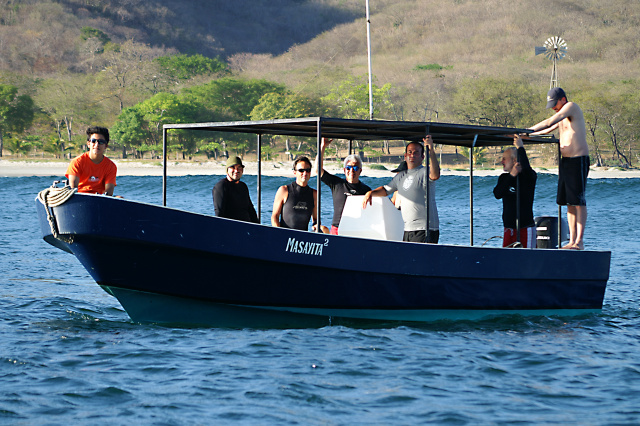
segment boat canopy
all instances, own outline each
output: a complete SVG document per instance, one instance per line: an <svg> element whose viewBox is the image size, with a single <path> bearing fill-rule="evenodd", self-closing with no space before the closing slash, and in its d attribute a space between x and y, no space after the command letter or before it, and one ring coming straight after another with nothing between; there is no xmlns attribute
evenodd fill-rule
<svg viewBox="0 0 640 426"><path fill-rule="evenodd" d="M300 118L254 121L218 122L167 124L163 125L163 205L166 206L167 168L167 130L183 130L257 134L258 180L258 217L261 217L261 157L262 135L294 136L316 138L319 153L322 138L341 139L350 141L349 151L351 154L351 142L355 140L362 141L382 141L386 140L421 141L425 135L430 134L435 144L468 147L472 153L474 148L511 145L515 134L525 135L533 132L529 129L478 125L471 125L447 123L350 119L322 117L305 117ZM469 205L470 227L470 245L473 246L473 155L469 155ZM559 150L559 142L554 136L523 136L523 144L557 144ZM319 173L316 178L317 192L316 202L319 212L321 205L321 181ZM429 223L428 190L427 185L426 208L426 222ZM559 207L558 214L558 234L560 237L560 217L561 211ZM318 214L318 232L320 232L321 218ZM319 158L318 170L322 168L322 158ZM426 161L427 175L429 174L429 162Z"/></svg>
<svg viewBox="0 0 640 426"><path fill-rule="evenodd" d="M387 140L421 141L426 134L432 135L434 143L438 144L467 147L503 146L513 144L513 134L524 134L533 132L528 129L490 126L427 122L346 119L322 117L305 117L301 118L254 121L222 122L175 124L164 124L164 130L175 129L241 133L310 137L323 137L335 139L368 141ZM525 144L558 143L557 139L551 136L524 137Z"/></svg>

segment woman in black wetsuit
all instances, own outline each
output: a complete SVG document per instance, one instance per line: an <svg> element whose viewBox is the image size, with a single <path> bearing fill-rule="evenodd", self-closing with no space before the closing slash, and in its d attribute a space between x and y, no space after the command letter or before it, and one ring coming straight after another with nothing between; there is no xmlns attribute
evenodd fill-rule
<svg viewBox="0 0 640 426"><path fill-rule="evenodd" d="M317 191L307 185L311 175L311 163L309 159L303 156L295 160L293 169L296 180L290 184L281 186L278 190L275 197L271 219L272 226L303 230L308 230L309 219L313 218L314 228L317 221L317 211L315 202Z"/></svg>

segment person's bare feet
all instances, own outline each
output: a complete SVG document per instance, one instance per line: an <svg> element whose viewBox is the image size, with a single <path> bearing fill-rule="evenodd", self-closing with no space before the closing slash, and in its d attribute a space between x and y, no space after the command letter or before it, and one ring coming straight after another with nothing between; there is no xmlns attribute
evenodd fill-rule
<svg viewBox="0 0 640 426"><path fill-rule="evenodd" d="M570 243L560 248L563 249L580 250L584 250L584 244L582 243L578 244L572 243Z"/></svg>

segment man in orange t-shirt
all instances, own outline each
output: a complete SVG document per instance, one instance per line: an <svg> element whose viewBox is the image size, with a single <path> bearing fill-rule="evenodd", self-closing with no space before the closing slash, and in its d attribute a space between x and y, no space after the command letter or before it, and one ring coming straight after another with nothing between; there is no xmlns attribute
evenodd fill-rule
<svg viewBox="0 0 640 426"><path fill-rule="evenodd" d="M78 188L78 192L103 194L112 196L116 185L117 166L108 158L104 154L108 146L109 138L109 130L103 127L89 127L86 132L87 136L87 146L89 151L73 159L67 168L66 175L72 188Z"/></svg>

